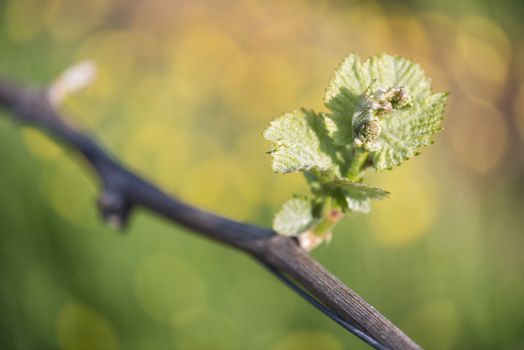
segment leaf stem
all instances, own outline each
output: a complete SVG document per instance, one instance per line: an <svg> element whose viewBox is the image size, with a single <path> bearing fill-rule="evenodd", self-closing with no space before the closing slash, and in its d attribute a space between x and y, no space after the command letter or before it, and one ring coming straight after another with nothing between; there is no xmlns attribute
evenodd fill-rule
<svg viewBox="0 0 524 350"><path fill-rule="evenodd" d="M362 169L368 157L369 153L365 151L355 150L354 155L350 161L349 167L346 173L346 178L353 182L357 182L361 180L362 176Z"/></svg>
<svg viewBox="0 0 524 350"><path fill-rule="evenodd" d="M335 204L332 197L328 196L324 200L321 213L321 217L319 223L314 227L313 231L316 235L321 236L325 234L330 231L333 226L343 217L343 213Z"/></svg>

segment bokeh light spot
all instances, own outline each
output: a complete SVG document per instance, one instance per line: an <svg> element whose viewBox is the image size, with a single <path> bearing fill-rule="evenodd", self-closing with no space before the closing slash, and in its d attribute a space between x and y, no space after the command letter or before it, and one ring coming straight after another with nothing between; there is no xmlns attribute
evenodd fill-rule
<svg viewBox="0 0 524 350"><path fill-rule="evenodd" d="M491 83L499 85L505 80L508 68L506 59L497 51L495 47L485 40L473 37L466 34L459 34L457 38L457 47L460 53L466 69L471 70L475 75L484 79ZM482 56L482 60L478 58Z"/></svg>
<svg viewBox="0 0 524 350"><path fill-rule="evenodd" d="M427 57L429 53L429 46L430 41L425 29L417 18L410 15L405 16L389 16L389 22L391 29L391 51L397 53L395 54L411 57Z"/></svg>
<svg viewBox="0 0 524 350"><path fill-rule="evenodd" d="M375 239L380 243L386 246L401 246L412 242L428 231L434 221L438 207L438 199L433 186L429 178L409 171L409 166L403 165L404 169L400 168L397 170L395 176L388 176L379 184L384 188L391 192L391 198L373 204L373 212L369 217L368 221Z"/></svg>
<svg viewBox="0 0 524 350"><path fill-rule="evenodd" d="M279 56L275 55L267 56L263 59L258 61L258 66L252 69L252 77L256 79L259 83L257 89L263 98L256 99L259 110L270 113L276 110L278 114L296 101L300 88L303 84L303 79L301 75L294 66L293 61L289 58Z"/></svg>
<svg viewBox="0 0 524 350"><path fill-rule="evenodd" d="M87 91L92 95L99 97L107 97L115 91L117 87L124 86L132 74L135 61L134 38L131 33L120 31L110 31L106 32L101 32L89 38L78 50L77 55L79 60L88 58L93 60L97 65L97 78Z"/></svg>
<svg viewBox="0 0 524 350"><path fill-rule="evenodd" d="M486 40L491 44L495 46L498 52L503 56L505 60L509 60L512 50L510 41L505 31L501 27L500 25L486 17L475 15L467 15L460 19L460 26L463 31L469 35Z"/></svg>
<svg viewBox="0 0 524 350"><path fill-rule="evenodd" d="M454 77L456 82L462 89L463 93L473 98L481 98L494 101L500 96L508 75L509 66L509 62L497 49L493 44L486 40L469 34L461 30L457 36L455 42L455 55L452 60Z"/></svg>
<svg viewBox="0 0 524 350"><path fill-rule="evenodd" d="M187 141L187 137L181 131L163 123L153 123L148 121L138 124L129 135L123 148L123 158L133 166L138 169L142 169L150 176L160 180L162 184L171 189L174 189L175 184L179 183L186 170L188 162L188 150L191 146Z"/></svg>
<svg viewBox="0 0 524 350"><path fill-rule="evenodd" d="M44 0L35 1L33 0L10 0L6 5L4 17L6 26L6 30L10 38L15 41L22 41L32 39L44 30L44 22L42 18L42 13L48 4L48 1Z"/></svg>
<svg viewBox="0 0 524 350"><path fill-rule="evenodd" d="M78 225L86 225L92 223L95 216L96 211L93 205L95 196L95 187L92 179L82 166L79 165L65 155L56 158L51 168L43 176L41 182L41 190L55 212L69 221Z"/></svg>
<svg viewBox="0 0 524 350"><path fill-rule="evenodd" d="M30 151L37 156L44 159L48 160L55 159L63 154L62 150L56 143L43 133L38 130L30 128L23 128L22 131L22 135L25 142Z"/></svg>
<svg viewBox="0 0 524 350"><path fill-rule="evenodd" d="M172 76L176 79L178 85L181 85L180 91L185 91L185 95L196 103L204 98L209 96L213 90L217 90L217 85L226 80L225 72L231 72L228 68L231 64L242 58L242 52L233 38L221 28L210 23L200 23L194 25L187 30L183 38L172 47L168 52L168 61L171 65Z"/></svg>
<svg viewBox="0 0 524 350"><path fill-rule="evenodd" d="M60 312L57 323L57 334L60 346L65 350L114 350L118 349L118 341L112 326L110 322L102 315L90 307L80 304L72 303L64 306Z"/></svg>
<svg viewBox="0 0 524 350"><path fill-rule="evenodd" d="M507 148L508 140L508 134L506 122L500 111L490 104L482 101L466 99L458 103L454 101L453 109L457 118L449 118L446 131L453 150L453 154L466 169L479 174L485 174L495 169L502 159Z"/></svg>
<svg viewBox="0 0 524 350"><path fill-rule="evenodd" d="M227 163L223 158L216 158L205 160L195 165L187 170L183 181L187 184L195 184L195 186L185 186L181 190L182 197L197 205L210 209L219 208L221 204L223 191L228 174Z"/></svg>
<svg viewBox="0 0 524 350"><path fill-rule="evenodd" d="M57 40L70 40L77 39L88 31L103 19L108 13L110 9L111 0L48 0L49 2L44 11L47 28L53 38Z"/></svg>

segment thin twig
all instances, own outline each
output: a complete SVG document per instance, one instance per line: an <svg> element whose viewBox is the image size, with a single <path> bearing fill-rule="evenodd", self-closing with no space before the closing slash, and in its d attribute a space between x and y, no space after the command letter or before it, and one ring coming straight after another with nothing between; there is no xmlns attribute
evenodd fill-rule
<svg viewBox="0 0 524 350"><path fill-rule="evenodd" d="M377 349L420 349L420 347L364 300L310 257L293 239L275 234L272 230L258 227L228 219L191 206L170 196L123 166L92 139L69 124L50 101L49 90L29 89L0 79L0 106L11 112L15 120L32 125L48 133L71 150L80 153L91 166L100 181L101 193L98 202L100 213L106 222L116 228L124 228L127 222L129 215L134 208L141 207L165 217L202 235L238 249L253 256L301 296L345 328Z"/></svg>

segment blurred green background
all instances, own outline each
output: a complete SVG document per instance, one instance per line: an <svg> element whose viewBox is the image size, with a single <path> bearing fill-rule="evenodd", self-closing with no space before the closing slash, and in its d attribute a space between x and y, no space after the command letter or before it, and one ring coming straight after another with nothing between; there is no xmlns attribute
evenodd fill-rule
<svg viewBox="0 0 524 350"><path fill-rule="evenodd" d="M524 349L524 107L524 4L520 1L414 1L396 2L358 1L67 0L0 0L0 75L44 85L73 63L91 57L100 65L99 79L91 87L69 99L65 107L74 123L81 126L141 174L188 202L236 219L267 226L283 199L308 190L300 175L273 176L261 132L273 117L302 106L323 110L322 95L337 64L351 51L364 57L384 51L405 56L421 63L434 80L434 91L451 91L445 124L436 144L399 168L371 176L371 182L392 191L391 199L375 204L372 215L350 217L337 227L333 242L314 251L313 256L428 349ZM0 349L231 349L314 350L367 349L365 345L304 302L246 256L186 232L146 212L136 212L125 235L113 232L100 223L94 204L98 186L83 164L38 132L15 124L1 111L0 128Z"/></svg>

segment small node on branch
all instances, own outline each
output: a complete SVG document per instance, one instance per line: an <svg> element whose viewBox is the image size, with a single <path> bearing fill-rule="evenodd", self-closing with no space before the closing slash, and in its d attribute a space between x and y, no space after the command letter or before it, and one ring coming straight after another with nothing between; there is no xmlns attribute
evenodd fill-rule
<svg viewBox="0 0 524 350"><path fill-rule="evenodd" d="M97 205L104 221L105 221L108 226L115 230L120 230L124 228L126 224L131 206L122 194L108 189L107 189L102 192L97 201Z"/></svg>
<svg viewBox="0 0 524 350"><path fill-rule="evenodd" d="M97 65L91 60L85 60L74 65L65 71L52 83L47 92L48 99L52 105L56 107L63 103L66 97L91 84L95 80L97 73Z"/></svg>
<svg viewBox="0 0 524 350"><path fill-rule="evenodd" d="M302 234L298 236L297 235L299 244L305 251L310 252L321 244L325 242L330 242L332 238L332 233L329 231L318 234L311 231L307 231Z"/></svg>

